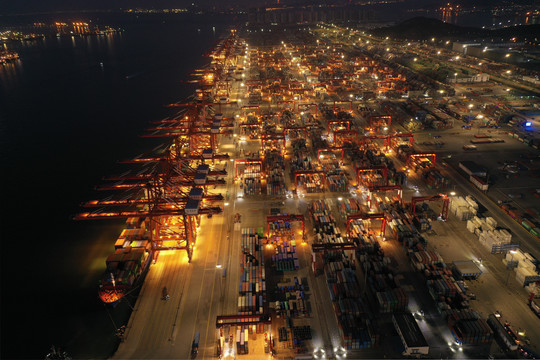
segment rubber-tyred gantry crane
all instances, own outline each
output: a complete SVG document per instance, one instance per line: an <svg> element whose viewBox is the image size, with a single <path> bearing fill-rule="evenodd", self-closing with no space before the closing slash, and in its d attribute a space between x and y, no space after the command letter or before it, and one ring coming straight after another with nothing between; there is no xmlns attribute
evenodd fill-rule
<svg viewBox="0 0 540 360"><path fill-rule="evenodd" d="M249 106L242 106L241 109L241 115L245 115L251 112L255 112L256 114L260 114L260 107L256 105L251 105Z"/></svg>
<svg viewBox="0 0 540 360"><path fill-rule="evenodd" d="M334 101L333 104L333 110L335 114L340 108L340 105L344 104L348 104L348 106L345 106L349 108L347 111L352 111L353 109L353 102L351 101Z"/></svg>
<svg viewBox="0 0 540 360"><path fill-rule="evenodd" d="M318 105L316 104L310 103L312 104L298 104L298 111L303 112L312 112L312 109L314 109L313 114L317 114L318 110Z"/></svg>
<svg viewBox="0 0 540 360"><path fill-rule="evenodd" d="M413 165L417 165L417 166L421 165L424 167L430 167L435 166L436 160L436 154L434 153L412 153L414 154L409 154L407 157L406 163L406 167L413 168Z"/></svg>
<svg viewBox="0 0 540 360"><path fill-rule="evenodd" d="M450 200L448 196L444 194L439 194L437 195L421 197L412 197L410 207L410 211L414 216L416 213L416 204L427 201L443 201L440 217L445 220L448 220L449 202Z"/></svg>
<svg viewBox="0 0 540 360"><path fill-rule="evenodd" d="M400 133L396 134L388 135L388 144L392 149L396 150L398 145L402 139L408 139L408 146L411 147L414 145L414 135L410 133Z"/></svg>
<svg viewBox="0 0 540 360"><path fill-rule="evenodd" d="M331 133L332 132L339 130L350 130L351 125L351 121L349 120L330 120L326 123L328 123L328 129Z"/></svg>
<svg viewBox="0 0 540 360"><path fill-rule="evenodd" d="M350 224L352 221L359 220L380 220L381 222L380 234L378 235L384 236L386 227L386 218L384 214L383 213L373 214L364 214L360 213L358 214L352 214L347 216L346 224L346 228L347 234L350 234Z"/></svg>
<svg viewBox="0 0 540 360"><path fill-rule="evenodd" d="M343 160L344 156L344 147L342 146L338 146L340 147L321 148L317 150L317 159L321 159L324 155L323 152L333 153L335 152L339 152L341 156L341 160Z"/></svg>
<svg viewBox="0 0 540 360"><path fill-rule="evenodd" d="M357 130L351 129L350 130L346 129L341 129L343 130L337 130L333 132L333 141L337 146L341 146L348 142L353 144L357 144L358 142L358 134Z"/></svg>
<svg viewBox="0 0 540 360"><path fill-rule="evenodd" d="M368 123L371 130L375 132L379 131L382 129L386 128L387 131L390 128L391 122L392 117L389 115L372 115L368 117Z"/></svg>
<svg viewBox="0 0 540 360"><path fill-rule="evenodd" d="M322 180L322 186L324 190L325 178L325 173L324 171L312 170L304 170L302 171L295 171L294 174L294 180L295 188L298 188L298 177L301 176L317 175L321 176Z"/></svg>
<svg viewBox="0 0 540 360"><path fill-rule="evenodd" d="M401 185L387 185L385 186L375 186L369 187L369 191L373 194L381 193L381 192L385 193L388 192L397 191L397 196L399 197L399 201L401 204L402 198L403 189ZM368 206L370 209L370 207L371 197L368 197Z"/></svg>
<svg viewBox="0 0 540 360"><path fill-rule="evenodd" d="M237 181L239 178L239 165L241 164L247 166L259 165L258 171L262 176L263 172L263 160L261 159L235 159L234 162L234 176Z"/></svg>
<svg viewBox="0 0 540 360"><path fill-rule="evenodd" d="M290 214L288 215L283 215L267 216L267 228L268 234L270 237L271 231L270 226L272 223L279 222L299 222L301 223L302 239L302 243L306 242L305 241L305 219L303 215L300 215Z"/></svg>
<svg viewBox="0 0 540 360"><path fill-rule="evenodd" d="M300 136L298 135L303 135L305 140L306 138L307 140L308 134L307 127L303 126L292 126L288 127L285 127L284 132L285 136L291 138L296 138Z"/></svg>
<svg viewBox="0 0 540 360"><path fill-rule="evenodd" d="M373 166L369 167L361 167L356 169L356 174L357 186L363 185L367 187L378 186L386 186L388 183L388 170L386 166ZM373 181L362 181L362 177L361 174L382 174L382 183Z"/></svg>
<svg viewBox="0 0 540 360"><path fill-rule="evenodd" d="M365 149L366 149L366 145L374 141L372 140L384 140L384 144L386 148L387 151L388 149L388 140L387 142L388 136L386 135L368 135L362 137L362 142L361 140L362 148Z"/></svg>
<svg viewBox="0 0 540 360"><path fill-rule="evenodd" d="M261 147L263 151L263 152L274 147L277 142L282 142L282 147L280 146L277 147L281 152L285 151L286 143L286 138L284 132L279 132L274 133L270 133L262 134L261 137Z"/></svg>

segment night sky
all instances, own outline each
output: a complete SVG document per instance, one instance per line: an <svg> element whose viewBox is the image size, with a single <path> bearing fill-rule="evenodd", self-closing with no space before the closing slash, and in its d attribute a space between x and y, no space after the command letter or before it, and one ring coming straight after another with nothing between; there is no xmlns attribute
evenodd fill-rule
<svg viewBox="0 0 540 360"><path fill-rule="evenodd" d="M275 5L278 0L0 0L0 15L5 14L21 13L86 10L102 10L109 9L114 10L141 7L142 8L181 8L189 7L192 3L205 8L209 6L228 7L243 7L245 8L266 5ZM502 0L495 0L457 1L455 0L451 2L460 3L465 6L480 5L491 5L519 3L531 3L535 0L518 0L514 1ZM449 1L447 0L405 0L404 2L412 7L441 5ZM292 4L313 4L344 3L346 0L312 0L308 1L298 0L280 0L281 4L287 3Z"/></svg>

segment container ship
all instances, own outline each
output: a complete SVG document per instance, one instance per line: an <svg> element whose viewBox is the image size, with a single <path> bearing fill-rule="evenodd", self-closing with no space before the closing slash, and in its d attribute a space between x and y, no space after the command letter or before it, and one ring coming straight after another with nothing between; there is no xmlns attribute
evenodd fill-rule
<svg viewBox="0 0 540 360"><path fill-rule="evenodd" d="M106 304L116 306L120 300L140 283L142 282L152 260L152 247L149 238L149 234L146 228L146 221L138 218L128 218L127 225L115 243L115 252L109 255L106 260L106 269L100 281L98 292L99 298Z"/></svg>

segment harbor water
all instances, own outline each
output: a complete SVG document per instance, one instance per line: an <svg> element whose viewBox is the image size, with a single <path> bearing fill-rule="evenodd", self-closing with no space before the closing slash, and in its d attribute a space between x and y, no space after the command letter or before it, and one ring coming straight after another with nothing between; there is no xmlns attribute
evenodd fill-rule
<svg viewBox="0 0 540 360"><path fill-rule="evenodd" d="M193 70L209 62L203 56L227 29L231 20L226 17L143 16L123 15L116 17L109 15L107 25L125 30L104 36L70 37L53 37L31 42L9 42L4 46L19 53L20 61L0 67L0 161L3 187L1 226L2 257L1 262L1 358L43 358L53 344L64 349L74 358L105 358L113 353L117 344L116 329L127 323L135 297L129 297L114 309L106 309L97 296L98 281L105 268L105 259L113 250L114 243L123 227L123 221L74 222L72 215L84 211L79 205L85 201L109 195L95 191L94 186L103 184L102 177L123 173L131 167L117 162L150 150L163 141L151 141L139 137L150 123L173 113L163 106L193 94L194 86L183 82Z"/></svg>

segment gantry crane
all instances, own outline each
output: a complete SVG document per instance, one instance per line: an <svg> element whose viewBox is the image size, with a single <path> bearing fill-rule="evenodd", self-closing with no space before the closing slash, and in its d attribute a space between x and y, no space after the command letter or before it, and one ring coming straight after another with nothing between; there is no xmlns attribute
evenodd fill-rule
<svg viewBox="0 0 540 360"><path fill-rule="evenodd" d="M344 147L342 146L335 146L337 147L323 148L319 148L317 151L317 159L321 159L324 155L320 154L323 152L326 152L333 153L337 151L341 154L341 160L343 160L344 156Z"/></svg>
<svg viewBox="0 0 540 360"><path fill-rule="evenodd" d="M208 175L205 167L199 168L193 178L191 184L187 183L185 175L175 167L175 163L163 161L161 163L153 167L152 177L145 176L134 182L125 183L102 187L101 189L111 190L120 189L129 190L121 200L111 200L91 201L85 204L86 207L100 207L98 211L76 215L75 220L108 219L137 217L149 219L150 240L154 250L181 249L186 251L190 262L196 241L196 230L200 222L200 214L219 214L223 210L218 206L203 206L204 203L211 201L221 201L223 196L206 194L202 188L195 186ZM118 207L126 207L124 211L110 210ZM185 191L186 186L191 186L189 192ZM209 184L203 180L204 184Z"/></svg>
<svg viewBox="0 0 540 360"><path fill-rule="evenodd" d="M357 186L363 185L367 187L380 186L384 186L388 185L388 168L385 166L373 166L369 167L361 167L356 169L356 174ZM375 174L380 173L382 174L382 183L378 182L368 181L361 181L361 173Z"/></svg>
<svg viewBox="0 0 540 360"><path fill-rule="evenodd" d="M241 109L241 115L245 115L249 113L250 112L255 112L258 114L260 114L260 107L255 105L252 105L248 106L242 106Z"/></svg>
<svg viewBox="0 0 540 360"><path fill-rule="evenodd" d="M436 162L436 153L414 153L407 155L406 166L414 170L413 168L414 164L416 168L421 167L423 168L435 166Z"/></svg>
<svg viewBox="0 0 540 360"><path fill-rule="evenodd" d="M284 132L277 132L273 133L269 133L263 134L261 136L261 147L264 153L267 149L272 149L276 143L277 142L281 141L282 143L282 147L276 147L282 152L286 151L285 150L286 144L286 138Z"/></svg>
<svg viewBox="0 0 540 360"><path fill-rule="evenodd" d="M347 234L350 234L350 224L352 221L359 220L380 220L381 222L381 226L379 235L384 236L386 228L386 218L384 214L383 213L373 214L364 214L360 213L358 214L352 214L347 216L346 223L346 228Z"/></svg>
<svg viewBox="0 0 540 360"><path fill-rule="evenodd" d="M302 171L295 171L294 174L294 180L295 188L298 189L298 177L301 176L317 175L321 176L322 180L322 188L324 192L325 180L325 173L324 171L312 170L304 170Z"/></svg>
<svg viewBox="0 0 540 360"><path fill-rule="evenodd" d="M448 219L449 204L450 200L448 196L444 194L439 194L437 195L421 197L412 197L411 201L410 210L414 216L416 212L416 204L421 202L430 201L443 201L441 212L439 216L444 220Z"/></svg>
<svg viewBox="0 0 540 360"><path fill-rule="evenodd" d="M374 140L384 140L384 144L386 148L387 151L388 147L387 135L368 135L362 137L362 142L361 142L363 150L364 149L366 149L366 144L368 144Z"/></svg>
<svg viewBox="0 0 540 360"><path fill-rule="evenodd" d="M306 242L305 241L305 220L303 215L300 215L290 214L288 215L283 215L267 216L267 224L268 238L270 238L271 231L270 226L270 224L277 222L299 222L301 223L302 239L302 243Z"/></svg>
<svg viewBox="0 0 540 360"><path fill-rule="evenodd" d="M239 173L238 175L239 170L238 165L242 164L247 166L252 165L258 165L259 167L259 172L263 177L263 160L261 159L235 159L234 162L234 177L237 181L239 178Z"/></svg>
<svg viewBox="0 0 540 360"><path fill-rule="evenodd" d="M334 101L333 104L333 109L334 113L337 113L336 109L339 110L339 109L338 105L343 104L349 104L349 110L346 110L352 112L353 108L353 102L351 101Z"/></svg>
<svg viewBox="0 0 540 360"><path fill-rule="evenodd" d="M372 116L368 116L368 123L370 128L373 129L378 128L385 127L388 129L392 123L392 116L388 115L370 115Z"/></svg>
<svg viewBox="0 0 540 360"><path fill-rule="evenodd" d="M310 109L314 108L314 113L315 115L318 111L318 105L316 104L311 103L309 104L298 104L298 111L305 112L311 112Z"/></svg>
<svg viewBox="0 0 540 360"><path fill-rule="evenodd" d="M342 130L337 130L333 132L333 141L336 146L342 146L346 143L349 142L347 143L357 144L358 142L358 134L357 130L352 129L350 130L344 129Z"/></svg>
<svg viewBox="0 0 540 360"><path fill-rule="evenodd" d="M395 150L397 150L398 145L399 143L402 139L408 139L408 146L411 147L414 145L414 135L410 133L400 133L396 134L388 135L388 146L389 146Z"/></svg>
<svg viewBox="0 0 540 360"><path fill-rule="evenodd" d="M303 134L305 140L306 138L307 140L308 134L307 127L303 126L288 126L290 127L285 127L284 132L285 136L291 138L296 138L300 137L299 135ZM296 136L290 136L292 135L290 134L294 135Z"/></svg>
<svg viewBox="0 0 540 360"><path fill-rule="evenodd" d="M339 130L344 130L342 129L350 130L351 125L351 121L349 120L330 120L326 123L328 123L328 128L329 132L333 132Z"/></svg>

